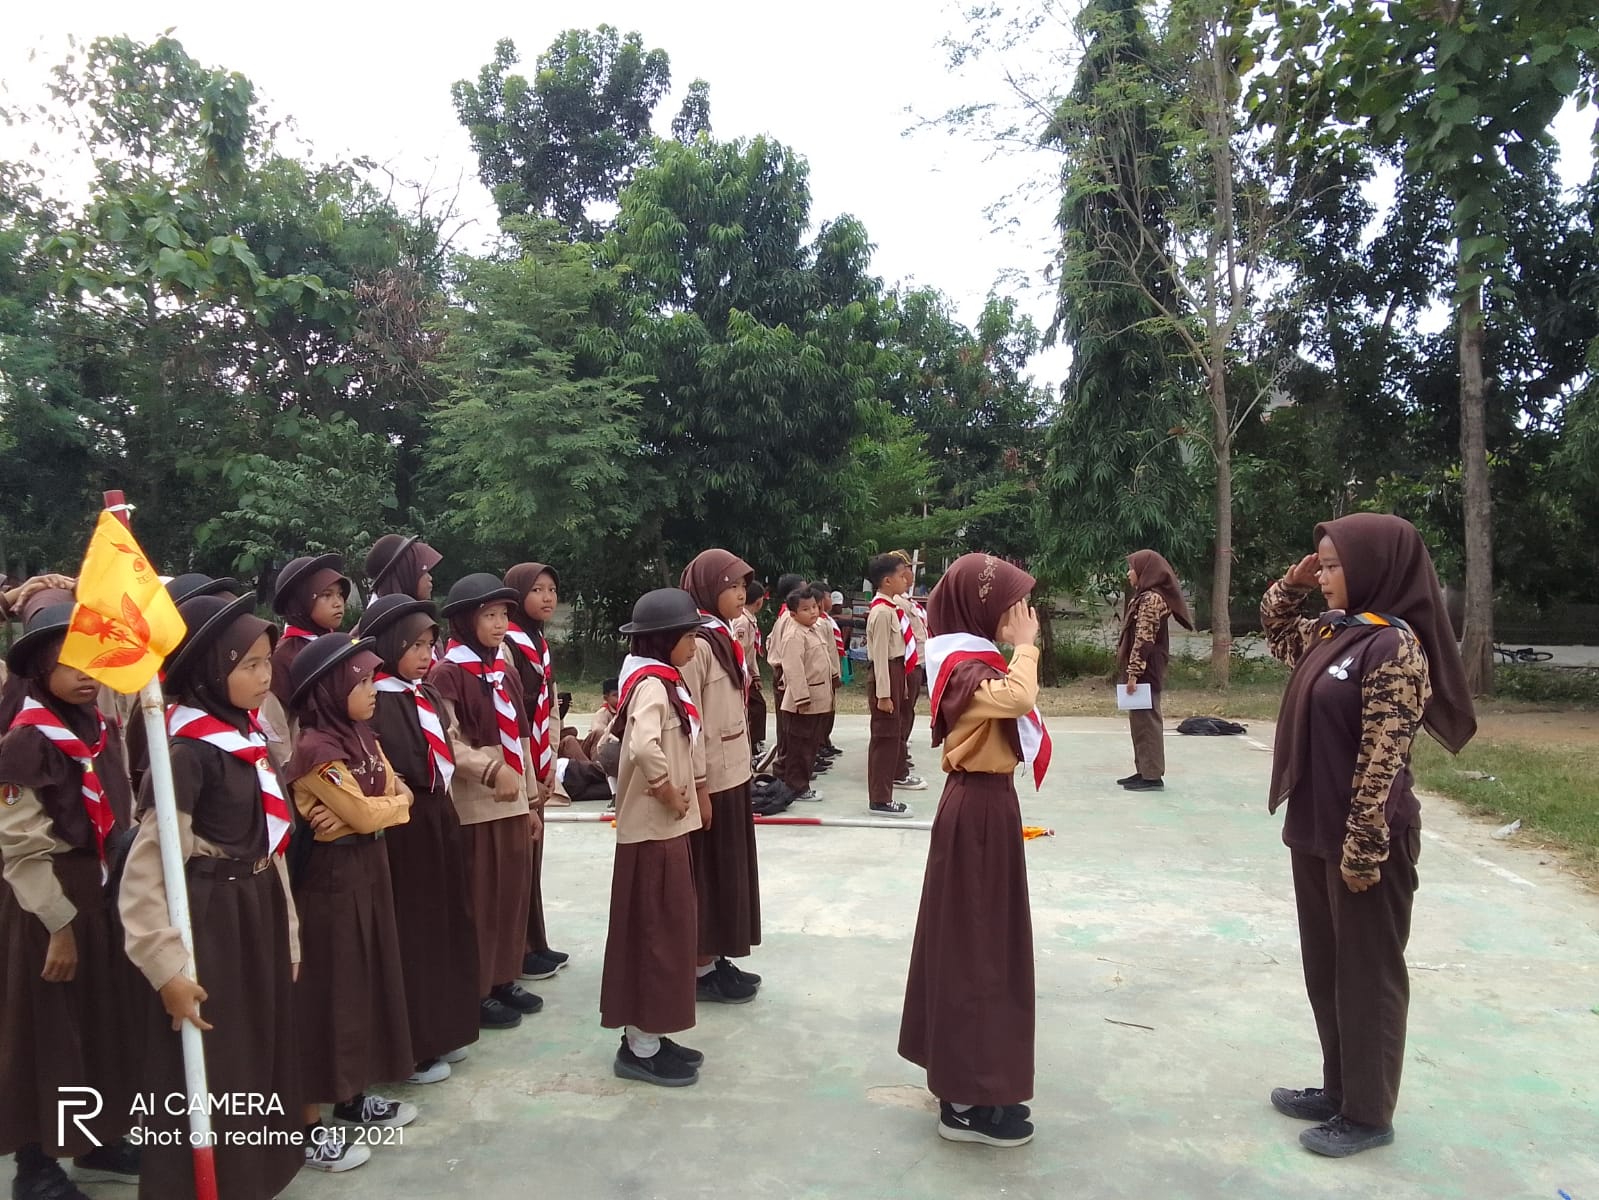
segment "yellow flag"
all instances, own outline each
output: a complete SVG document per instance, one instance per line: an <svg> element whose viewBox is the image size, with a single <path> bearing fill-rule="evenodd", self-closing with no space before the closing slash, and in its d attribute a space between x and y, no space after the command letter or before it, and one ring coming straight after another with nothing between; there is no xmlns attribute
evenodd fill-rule
<svg viewBox="0 0 1599 1200"><path fill-rule="evenodd" d="M155 676L165 658L181 641L187 629L172 600L128 528L109 511L102 511L79 574L73 619L58 658L61 663L81 670L113 690L126 694L137 692Z"/></svg>

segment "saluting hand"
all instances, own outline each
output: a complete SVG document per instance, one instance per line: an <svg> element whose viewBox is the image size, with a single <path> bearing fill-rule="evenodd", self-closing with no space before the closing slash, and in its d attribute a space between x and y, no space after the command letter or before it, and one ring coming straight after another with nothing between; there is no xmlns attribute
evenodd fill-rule
<svg viewBox="0 0 1599 1200"><path fill-rule="evenodd" d="M1030 646L1035 643L1040 631L1040 624L1034 609L1023 599L1011 607L1001 618L998 629L998 641L1015 647Z"/></svg>
<svg viewBox="0 0 1599 1200"><path fill-rule="evenodd" d="M1308 554L1288 570L1283 577L1283 582L1290 587L1298 589L1312 589L1317 586L1320 568L1319 560L1316 554Z"/></svg>

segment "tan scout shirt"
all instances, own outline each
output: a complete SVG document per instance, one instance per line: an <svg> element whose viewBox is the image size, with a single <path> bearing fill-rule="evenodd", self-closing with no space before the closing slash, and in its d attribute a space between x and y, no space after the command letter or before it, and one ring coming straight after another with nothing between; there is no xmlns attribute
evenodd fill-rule
<svg viewBox="0 0 1599 1200"><path fill-rule="evenodd" d="M879 593L874 598L890 600L892 607L876 606L870 608L867 620L867 649L874 676L874 695L876 699L892 699L898 701L903 697L896 694L891 680L890 660L897 658L903 660L905 653L905 645L898 618L898 601Z"/></svg>
<svg viewBox="0 0 1599 1200"><path fill-rule="evenodd" d="M349 765L342 761L319 765L316 769L292 783L291 788L296 808L306 818L319 802L338 818L338 824L326 831L318 830L314 836L317 842L330 842L351 834L371 834L392 826L408 823L413 797L380 750L380 754L386 771L386 786L383 796L365 796Z"/></svg>
<svg viewBox="0 0 1599 1200"><path fill-rule="evenodd" d="M157 991L189 964L178 930L171 925L155 815L152 809L138 827L125 867L118 898L128 957ZM284 854L273 855L270 869L275 870L286 901L290 962L301 962L297 915ZM179 845L185 862L194 857L229 858L215 846L193 835L193 816L180 810L177 814L179 827Z"/></svg>
<svg viewBox="0 0 1599 1200"><path fill-rule="evenodd" d="M830 628L819 622L808 629L795 623L792 633L786 638L781 658L785 684L782 711L813 715L824 714L833 710L834 680L838 670L838 661Z"/></svg>
<svg viewBox="0 0 1599 1200"><path fill-rule="evenodd" d="M1039 688L1038 680L1039 650L1032 645L1016 648L1007 677L981 683L942 745L942 764L945 771L963 771L975 773L1012 774L1020 762L997 723L1001 720L1021 718L1036 707Z"/></svg>
<svg viewBox="0 0 1599 1200"><path fill-rule="evenodd" d="M530 810L527 776L523 776L516 796L507 802L495 799L493 784L500 771L510 770L498 743L484 747L476 747L464 740L454 704L445 698L444 703L451 747L456 766L450 789L460 822L464 825L527 815ZM524 763L528 753L524 745Z"/></svg>
<svg viewBox="0 0 1599 1200"><path fill-rule="evenodd" d="M709 645L702 638L696 638L694 659L680 670L701 714L705 764L705 784L710 793L719 793L738 787L752 777L751 752L747 729L747 712L741 681L735 683L717 661Z"/></svg>
<svg viewBox="0 0 1599 1200"><path fill-rule="evenodd" d="M71 924L78 911L62 890L53 868L53 856L73 851L74 847L56 836L53 823L33 788L0 784L0 853L3 857L3 877L14 893L21 907L39 918L49 932L53 933Z"/></svg>
<svg viewBox="0 0 1599 1200"><path fill-rule="evenodd" d="M668 700L666 684L655 678L641 679L630 698L622 748L617 793L616 835L619 843L667 840L701 828L696 789L705 782L704 734L691 744L689 732ZM686 791L689 803L687 815L681 818L647 790L653 786L669 784Z"/></svg>

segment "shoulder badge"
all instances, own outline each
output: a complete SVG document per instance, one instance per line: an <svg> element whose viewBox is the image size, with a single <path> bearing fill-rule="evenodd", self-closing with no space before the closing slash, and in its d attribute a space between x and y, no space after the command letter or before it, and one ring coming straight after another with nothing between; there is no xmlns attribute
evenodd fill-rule
<svg viewBox="0 0 1599 1200"><path fill-rule="evenodd" d="M336 787L343 788L345 784L345 779L341 772L333 765L328 765L323 768L320 774L325 781Z"/></svg>
<svg viewBox="0 0 1599 1200"><path fill-rule="evenodd" d="M8 808L17 805L20 801L22 789L18 785L12 784L0 785L0 799Z"/></svg>

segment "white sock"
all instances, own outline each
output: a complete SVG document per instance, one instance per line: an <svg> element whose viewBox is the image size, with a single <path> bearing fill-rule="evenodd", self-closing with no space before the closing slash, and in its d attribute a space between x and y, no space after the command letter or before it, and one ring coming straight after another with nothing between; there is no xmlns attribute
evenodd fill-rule
<svg viewBox="0 0 1599 1200"><path fill-rule="evenodd" d="M626 1026L624 1030L629 1049L637 1058L651 1058L660 1050L660 1037L630 1026Z"/></svg>
<svg viewBox="0 0 1599 1200"><path fill-rule="evenodd" d="M714 961L710 964L696 967L696 978L703 978L711 974L715 969L716 965Z"/></svg>

